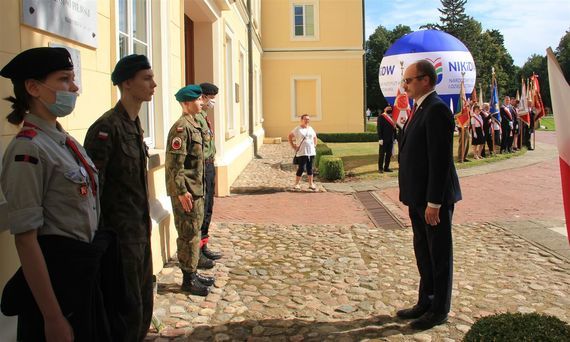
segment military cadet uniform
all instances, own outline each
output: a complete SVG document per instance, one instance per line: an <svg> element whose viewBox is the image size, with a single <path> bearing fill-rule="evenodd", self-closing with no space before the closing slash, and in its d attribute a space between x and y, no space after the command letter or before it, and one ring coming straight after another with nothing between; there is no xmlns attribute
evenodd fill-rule
<svg viewBox="0 0 570 342"><path fill-rule="evenodd" d="M145 337L151 322L153 303L153 283L152 260L150 240L151 228L147 183L147 166L148 148L144 142L143 130L138 117L132 121L120 100L114 108L104 114L89 128L85 140L85 147L100 172L102 217L101 222L101 229L107 229L116 232L119 239L123 267L127 283L127 291L132 307L124 317L127 327L127 336L124 341L140 341Z"/></svg>
<svg viewBox="0 0 570 342"><path fill-rule="evenodd" d="M197 272L198 261L200 256L200 230L204 217L204 167L203 134L201 127L192 114L183 114L174 124L168 133L165 166L165 171L167 194L171 199L176 229L178 233L177 244L177 255L184 276L183 280L182 289L198 295L207 295L209 290L206 286L213 285L213 278L200 276ZM196 100L201 94L200 88L192 85L183 88L178 92L176 97L179 102ZM193 206L190 212L186 212L183 208L178 196L191 193ZM191 95L184 96L187 92Z"/></svg>

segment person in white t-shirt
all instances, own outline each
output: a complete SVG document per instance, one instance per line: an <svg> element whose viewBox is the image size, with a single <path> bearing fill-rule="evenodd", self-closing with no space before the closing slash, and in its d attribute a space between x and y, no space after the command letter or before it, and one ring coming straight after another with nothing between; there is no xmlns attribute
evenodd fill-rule
<svg viewBox="0 0 570 342"><path fill-rule="evenodd" d="M309 126L310 118L308 114L303 114L301 117L299 126L295 127L288 136L288 141L292 148L296 151L296 155L299 159L294 188L296 189L300 189L300 182L302 174L306 170L310 190L317 190L313 180L313 163L316 153L317 135L313 128Z"/></svg>

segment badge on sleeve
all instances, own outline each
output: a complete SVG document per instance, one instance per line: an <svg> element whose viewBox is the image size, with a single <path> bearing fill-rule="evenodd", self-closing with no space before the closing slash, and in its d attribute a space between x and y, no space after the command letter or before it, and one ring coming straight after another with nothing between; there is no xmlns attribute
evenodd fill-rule
<svg viewBox="0 0 570 342"><path fill-rule="evenodd" d="M172 149L177 150L179 150L180 149L182 145L182 141L180 137L174 137L171 144Z"/></svg>
<svg viewBox="0 0 570 342"><path fill-rule="evenodd" d="M104 141L108 139L108 133L106 132L100 131L98 134L98 138L99 140L103 140Z"/></svg>
<svg viewBox="0 0 570 342"><path fill-rule="evenodd" d="M184 127L183 126L179 126L176 128L176 132L180 133L184 131Z"/></svg>

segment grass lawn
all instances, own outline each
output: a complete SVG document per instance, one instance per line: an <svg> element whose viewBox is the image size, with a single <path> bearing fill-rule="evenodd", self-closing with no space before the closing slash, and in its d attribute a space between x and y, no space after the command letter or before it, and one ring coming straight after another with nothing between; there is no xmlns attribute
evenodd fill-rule
<svg viewBox="0 0 570 342"><path fill-rule="evenodd" d="M544 117L540 119L540 126L544 126L546 128L541 130L551 131L555 131L555 124L554 117L552 116L547 116L549 117Z"/></svg>
<svg viewBox="0 0 570 342"><path fill-rule="evenodd" d="M397 172L388 173L379 174L377 165L378 161L378 142L367 142L363 143L326 143L333 151L333 155L340 157L343 161L345 170L347 174L345 181L380 179L397 176ZM470 162L462 163L456 163L456 169L463 169L511 158L526 153L526 149L510 154L498 154L493 157L480 160L472 159L472 153L467 154ZM396 172L398 168L397 155L392 157L390 168ZM457 137L454 137L454 158L458 147ZM397 154L397 146L395 149Z"/></svg>

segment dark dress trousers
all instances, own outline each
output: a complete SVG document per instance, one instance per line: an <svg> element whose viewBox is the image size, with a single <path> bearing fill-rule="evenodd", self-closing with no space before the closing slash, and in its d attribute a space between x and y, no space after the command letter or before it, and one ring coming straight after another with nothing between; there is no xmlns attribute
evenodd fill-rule
<svg viewBox="0 0 570 342"><path fill-rule="evenodd" d="M385 170L389 169L390 160L392 156L393 145L396 131L395 127L388 120L384 115L380 115L377 120L377 134L379 140L383 140L383 144L379 146L379 150L378 169L379 171L383 169Z"/></svg>
<svg viewBox="0 0 570 342"><path fill-rule="evenodd" d="M452 286L452 273L453 265L451 223L455 203L462 198L458 179L453 160L453 138L454 124L452 112L434 91L422 102L404 128L399 157L400 166L399 175L400 201L408 206L414 235L413 242L415 255L420 278L418 305L429 308L428 311L438 314L448 313L450 309ZM428 202L441 205L439 212L440 223L434 227L425 223L425 212Z"/></svg>

